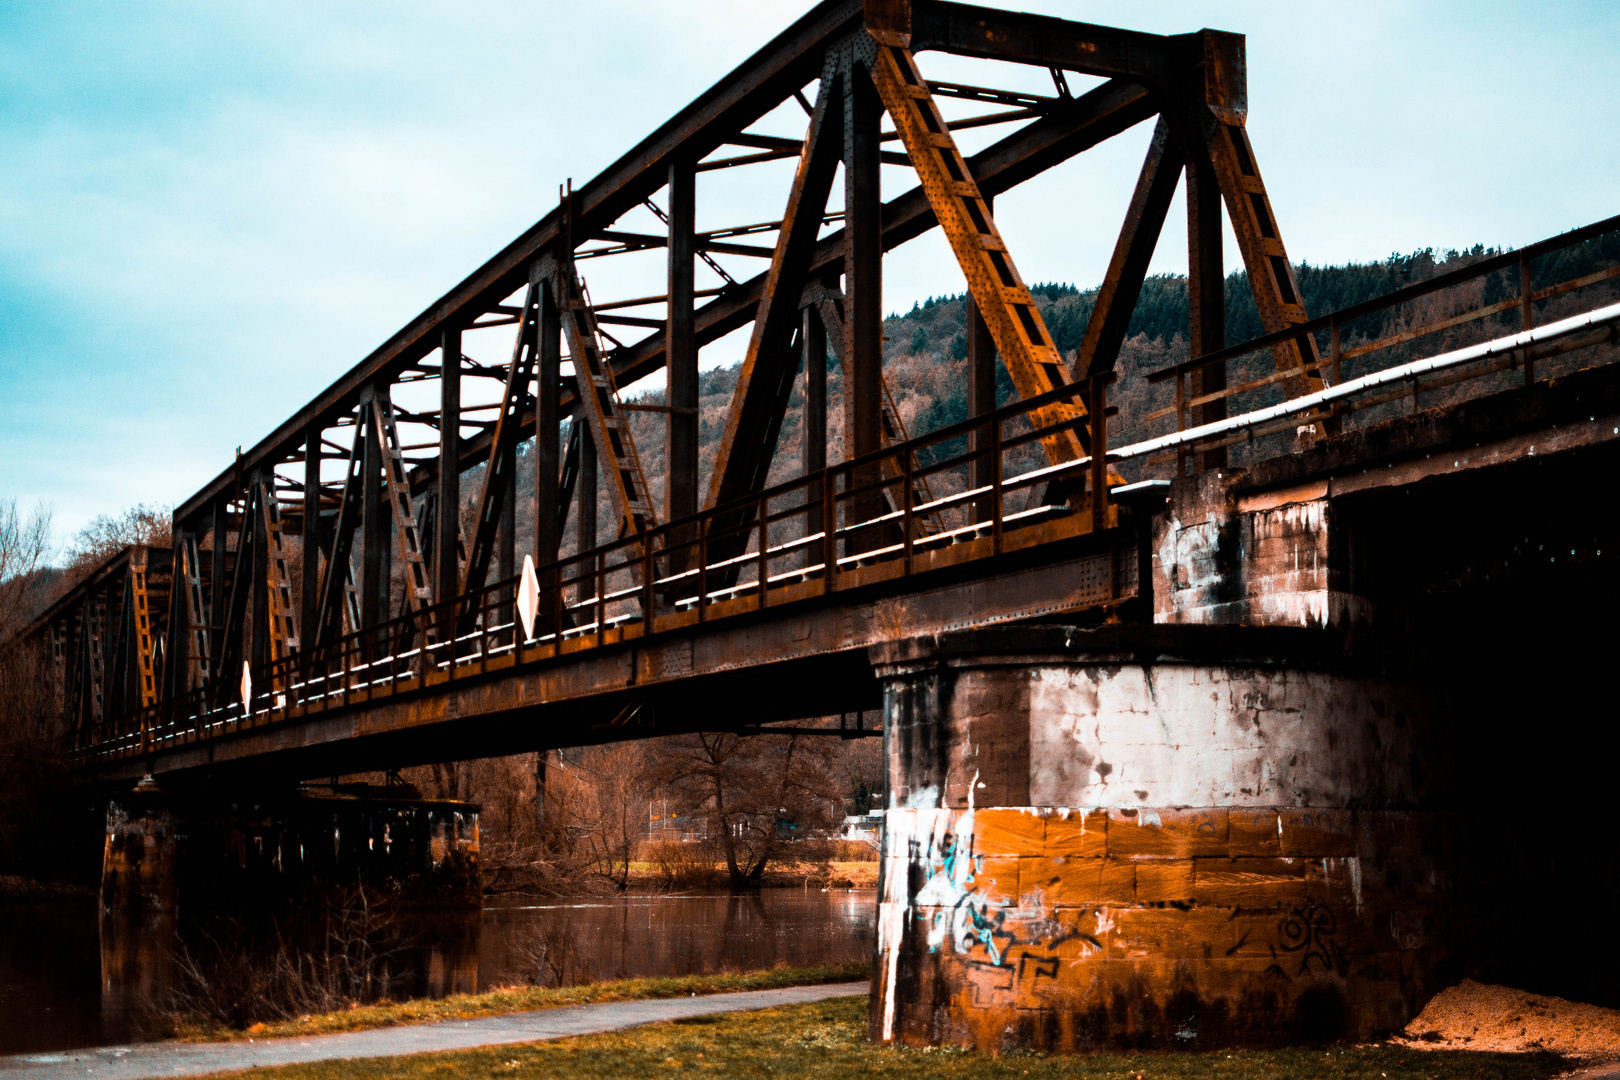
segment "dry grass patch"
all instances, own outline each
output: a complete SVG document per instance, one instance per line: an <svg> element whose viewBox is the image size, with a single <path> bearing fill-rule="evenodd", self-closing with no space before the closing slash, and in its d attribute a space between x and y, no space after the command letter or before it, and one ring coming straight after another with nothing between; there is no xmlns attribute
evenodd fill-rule
<svg viewBox="0 0 1620 1080"><path fill-rule="evenodd" d="M345 1010L272 1023L258 1023L245 1030L183 1022L174 1034L183 1041L226 1041L314 1035L550 1009L590 1003L680 997L852 981L870 978L870 963L860 962L826 967L782 968L756 972L631 979L560 988L522 987L502 988L482 993L358 1006Z"/></svg>

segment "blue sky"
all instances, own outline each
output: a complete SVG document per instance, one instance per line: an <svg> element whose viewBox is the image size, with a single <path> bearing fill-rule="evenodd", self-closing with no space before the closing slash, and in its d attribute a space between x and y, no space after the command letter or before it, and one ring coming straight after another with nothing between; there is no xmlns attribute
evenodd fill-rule
<svg viewBox="0 0 1620 1080"><path fill-rule="evenodd" d="M52 503L61 539L99 513L180 500L552 206L559 182L594 174L810 6L804 2L388 3L0 3L0 446L0 499ZM1024 0L1003 5L1163 33L1214 26L1248 34L1251 135L1291 254L1316 263L1374 258L1423 246L1516 245L1617 212L1620 5L1597 3L1104 3ZM1095 283L1104 268L1147 136L1144 127L998 201L998 218L1026 279ZM939 241L917 240L889 258L883 303L889 311L962 286ZM735 179L700 188L700 228L779 217L781 190ZM586 263L594 292L659 285L662 256L618 272ZM1185 247L1170 226L1155 269L1183 269ZM965 67L925 55L923 72L941 78L973 78ZM744 343L731 338L705 350L704 364L734 362ZM896 170L886 170L887 192L909 186ZM1008 75L1039 90L1044 72Z"/></svg>

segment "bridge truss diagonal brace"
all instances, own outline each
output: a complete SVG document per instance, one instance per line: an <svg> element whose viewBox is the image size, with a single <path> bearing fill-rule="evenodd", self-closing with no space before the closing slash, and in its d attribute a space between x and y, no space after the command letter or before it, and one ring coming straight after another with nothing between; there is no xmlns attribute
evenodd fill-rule
<svg viewBox="0 0 1620 1080"><path fill-rule="evenodd" d="M150 551L146 545L138 545L131 552L129 582L131 646L138 701L142 709L155 704L157 697L155 642L150 613L148 578Z"/></svg>
<svg viewBox="0 0 1620 1080"><path fill-rule="evenodd" d="M501 405L491 442L479 500L474 536L468 555L461 591L462 596L481 591L486 584L491 561L495 554L496 534L502 520L514 520L516 516L503 514L507 501L515 499L515 450L519 438L523 412L528 402L528 387L535 374L539 285L531 281L524 301ZM459 508L440 507L439 513L457 513Z"/></svg>
<svg viewBox="0 0 1620 1080"><path fill-rule="evenodd" d="M195 531L186 530L179 535L175 548L176 565L173 570L178 607L171 607L171 621L179 624L182 653L169 662L177 667L183 663L183 683L177 678L176 689L181 692L196 691L207 683L209 668L208 612L202 586L199 551ZM223 550L214 553L214 573L221 573L223 569ZM217 547L223 549L222 541Z"/></svg>
<svg viewBox="0 0 1620 1080"><path fill-rule="evenodd" d="M770 267L766 274L749 344L732 398L711 479L708 503L711 507L750 495L765 484L796 374L798 357L791 347L800 322L800 300L816 251L819 232L844 146L844 78L841 50L829 48Z"/></svg>
<svg viewBox="0 0 1620 1080"><path fill-rule="evenodd" d="M258 532L254 526L253 485L249 484L236 495L240 507L235 554L219 624L219 647L214 653L211 683L217 696L216 704L225 705L233 681L228 677L231 671L240 667L251 645L251 629L248 624L255 542ZM215 545L223 548L225 528L215 527Z"/></svg>
<svg viewBox="0 0 1620 1080"><path fill-rule="evenodd" d="M260 518L259 526L264 540L264 549L267 557L266 610L263 622L268 635L268 658L272 661L284 660L299 649L299 632L283 538L282 518L274 490L274 475L260 478L255 485Z"/></svg>
<svg viewBox="0 0 1620 1080"><path fill-rule="evenodd" d="M317 645L328 645L346 630L352 632L361 628L362 622L352 565L354 540L362 514L364 441L367 437L368 416L363 408L356 423L354 440L346 467L336 523L332 531L326 566L321 582Z"/></svg>
<svg viewBox="0 0 1620 1080"><path fill-rule="evenodd" d="M1246 131L1246 60L1243 36L1215 31L1204 31L1197 35L1201 49L1195 73L1199 77L1188 96L1188 154L1204 153L1223 196L1228 217L1239 245L1264 332L1277 333L1306 322L1309 317ZM1272 348L1278 372L1299 372L1282 383L1289 399L1318 391L1325 386L1315 367L1321 360L1314 336L1303 334ZM1333 425L1321 420L1312 426L1316 435L1325 434Z"/></svg>
<svg viewBox="0 0 1620 1080"><path fill-rule="evenodd" d="M590 428L596 449L609 475L608 490L619 525L619 536L638 535L657 526L656 516L626 413L622 408L612 368L602 344L597 322L582 280L570 260L560 265L551 277L556 292L554 296L568 338L580 410Z"/></svg>
<svg viewBox="0 0 1620 1080"><path fill-rule="evenodd" d="M413 505L390 395L385 386L375 394L370 405L371 434L378 442L383 470L383 491L391 506L397 542L403 557L405 604L410 612L419 612L433 605L433 596L423 549L421 526Z"/></svg>
<svg viewBox="0 0 1620 1080"><path fill-rule="evenodd" d="M108 687L103 699L109 715L153 705L158 697L155 676L155 645L152 631L147 580L149 549L144 545L135 545L131 550L122 577L116 625L109 610L107 624L108 640L106 648L111 662L108 672ZM135 691L132 699L129 693L132 683Z"/></svg>
<svg viewBox="0 0 1620 1080"><path fill-rule="evenodd" d="M871 37L870 74L919 178L923 190L965 276L970 291L1020 396L1028 399L1071 383L1069 371L1015 266L990 213L989 207L916 65L904 35L879 30ZM1083 422L1041 440L1052 465L1077 460L1090 454ZM1088 414L1082 402L1056 402L1035 411L1032 418L1040 427L1081 420Z"/></svg>
<svg viewBox="0 0 1620 1080"><path fill-rule="evenodd" d="M1113 370L1173 198L1185 160L1167 118L1161 115L1155 129L1113 254L1074 360L1072 374L1079 379Z"/></svg>

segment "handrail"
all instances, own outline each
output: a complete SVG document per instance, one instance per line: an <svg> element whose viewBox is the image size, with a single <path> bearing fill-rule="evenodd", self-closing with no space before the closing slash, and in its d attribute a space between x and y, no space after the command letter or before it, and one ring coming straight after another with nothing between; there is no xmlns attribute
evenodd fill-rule
<svg viewBox="0 0 1620 1080"><path fill-rule="evenodd" d="M1507 353L1586 330L1620 323L1620 302L1527 331L1374 372L1313 393L1293 398L1276 405L1136 443L1107 452L1110 460L1125 460L1194 443L1313 410L1374 388L1415 379L1419 376Z"/></svg>
<svg viewBox="0 0 1620 1080"><path fill-rule="evenodd" d="M279 721L288 709L350 705L416 687L430 673L451 679L484 673L508 657L560 656L564 642L591 638L599 647L622 628L640 622L643 634L655 632L662 617L695 610L699 624L716 617L711 608L756 591L756 603L727 609L728 616L769 606L773 589L819 577L823 593L838 589L841 576L868 562L895 559L908 574L918 553L966 539L988 538L988 549L974 558L1000 555L1008 531L1057 515L1089 516L1092 529L1106 522L1106 464L1187 447L1319 411L1360 395L1447 371L1467 379L1497 369L1515 352L1533 360L1538 347L1559 340L1556 352L1585 347L1620 335L1620 302L1525 331L1378 371L1280 404L1054 465L1043 463L1008 476L1006 454L1040 441L1060 427L1090 422L1092 445L1106 448L1106 378L1087 380L779 484L749 497L554 561L536 571L542 586L536 621L527 633L518 623L516 596L521 577L511 577L249 670L250 700L225 701L235 686L214 686L177 695L100 722L76 754L124 756ZM992 480L914 507L903 497L898 508L860 517L878 490L898 485L904 494L920 473L960 470L988 456ZM907 466L888 479L856 483L862 468L889 455L913 462L918 450L987 428L987 443L927 466ZM1037 506L1008 513L1006 493L1052 480L1089 476L1089 505ZM1007 435L1006 424L1065 395L1087 394L1088 416ZM989 517L921 538L909 526L916 514L986 506ZM758 548L708 562L714 537L757 531ZM773 525L804 520L803 534L770 542ZM744 506L756 512L753 522L735 525L736 511ZM872 544L839 551L840 545L865 536ZM802 500L774 510L771 503L802 494ZM1349 407L1362 407L1385 399L1374 394ZM444 629L459 624L467 628L439 640ZM751 566L755 577L737 580Z"/></svg>
<svg viewBox="0 0 1620 1080"><path fill-rule="evenodd" d="M914 516L971 504L987 492L983 486L913 506L907 493L918 478L963 468L988 454L996 460L990 492L999 513L1004 495L1088 466L1091 457L1007 475L1002 458L1068 429L1090 424L1092 439L1104 439L1105 389L1114 374L1104 373L827 467L756 493L548 563L535 570L541 584L540 619L530 637L516 623L515 598L521 575L490 582L474 593L454 597L248 670L249 702L223 700L236 686L214 686L180 694L105 721L84 752L122 754L253 727L289 708L351 703L389 694L433 670L454 679L510 652L587 636L602 644L610 631L634 621L653 631L660 613L694 608L703 622L714 604L757 590L757 608L767 606L772 587L819 576L826 590L858 564L896 557L910 573L914 552L951 544L967 533L993 535L992 551L999 554L1002 531L1067 511L1044 506L926 537L911 536ZM1032 416L1027 429L1010 434L1003 429L1010 423L1062 400L1080 400L1096 413L1041 426ZM918 452L989 428L989 443L923 466L915 462ZM707 551L717 536L759 534L758 548L708 563ZM840 507L859 509L881 491L901 488L895 509L839 520ZM822 529L771 543L771 529L810 513L822 519ZM871 465L897 458L903 463L891 477L857 481ZM821 560L778 573L779 560L819 549ZM877 539L875 545L839 555L836 547L864 535ZM697 565L679 568L674 555L683 550L698 552ZM885 543L880 530L899 524L903 539ZM727 583L725 577L755 567L752 579ZM739 509L755 511L754 520L736 523ZM638 603L640 613L617 612L618 605ZM636 575L622 588L612 583L619 574ZM1093 495L1093 508L1106 505L1105 491ZM779 510L771 506L791 497L800 501Z"/></svg>
<svg viewBox="0 0 1620 1080"><path fill-rule="evenodd" d="M1156 383L1227 360L1296 339L1305 334L1331 328L1333 322L1345 322L1519 264L1521 260L1528 260L1620 229L1620 215L1616 215L1440 275L1308 320L1302 323L1211 352L1147 374L1149 383Z"/></svg>

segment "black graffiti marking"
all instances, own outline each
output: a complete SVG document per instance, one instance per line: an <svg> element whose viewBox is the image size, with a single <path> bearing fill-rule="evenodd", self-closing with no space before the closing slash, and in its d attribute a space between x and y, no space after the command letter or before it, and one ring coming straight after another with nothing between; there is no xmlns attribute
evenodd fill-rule
<svg viewBox="0 0 1620 1080"><path fill-rule="evenodd" d="M1331 909L1312 900L1302 907L1293 907L1278 923L1278 945L1283 951L1301 953L1298 975L1306 974L1312 959L1317 959L1328 973L1346 974L1347 966L1343 951L1335 939L1338 923Z"/></svg>

